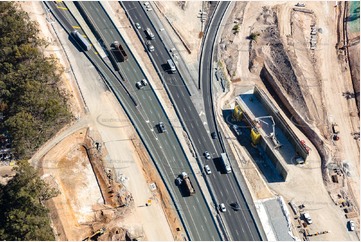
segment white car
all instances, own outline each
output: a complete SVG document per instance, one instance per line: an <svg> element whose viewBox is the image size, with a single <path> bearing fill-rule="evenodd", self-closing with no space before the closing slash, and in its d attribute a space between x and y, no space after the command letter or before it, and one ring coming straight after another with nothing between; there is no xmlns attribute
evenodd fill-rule
<svg viewBox="0 0 361 242"><path fill-rule="evenodd" d="M144 86L143 85L140 81L138 82L136 82L136 86L139 90L140 89Z"/></svg>
<svg viewBox="0 0 361 242"><path fill-rule="evenodd" d="M219 206L220 211L222 212L226 212L226 208L224 204L225 203L221 203Z"/></svg>
<svg viewBox="0 0 361 242"><path fill-rule="evenodd" d="M350 231L354 231L355 229L355 225L354 221L350 220L349 222L348 220L349 229Z"/></svg>
<svg viewBox="0 0 361 242"><path fill-rule="evenodd" d="M304 213L304 217L305 219L308 224L312 224L312 220L310 215L308 214L310 213Z"/></svg>
<svg viewBox="0 0 361 242"><path fill-rule="evenodd" d="M206 152L205 150L204 155L207 160L210 160L211 158L210 154L207 150Z"/></svg>
<svg viewBox="0 0 361 242"><path fill-rule="evenodd" d="M207 175L208 173L208 175L212 173L210 168L209 165L205 165L204 168Z"/></svg>
<svg viewBox="0 0 361 242"><path fill-rule="evenodd" d="M141 29L141 27L139 23L135 23L137 29Z"/></svg>
<svg viewBox="0 0 361 242"><path fill-rule="evenodd" d="M147 86L148 84L148 83L146 79L142 79L141 82L143 86Z"/></svg>

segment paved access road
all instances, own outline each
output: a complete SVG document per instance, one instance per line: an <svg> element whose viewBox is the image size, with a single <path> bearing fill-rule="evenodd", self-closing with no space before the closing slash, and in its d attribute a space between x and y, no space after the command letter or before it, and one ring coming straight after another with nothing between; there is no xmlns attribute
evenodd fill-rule
<svg viewBox="0 0 361 242"><path fill-rule="evenodd" d="M162 27L158 26L155 27L148 17L144 5L139 2L128 2L124 1L122 4L128 13L133 24L139 23L141 27L139 31L142 37L142 41L146 41L147 39L144 29L149 27L155 35L155 39L150 41L155 46L155 51L151 53L156 65L168 88L172 100L175 105L178 113L184 121L190 136L199 154L202 155L206 150L210 152L214 159L210 161L201 156L200 165L209 164L213 172L205 178L211 183L217 204L225 203L228 212L222 213L222 217L230 236L232 240L261 240L259 233L242 192L239 187L233 173L229 174L220 174L221 167L215 164L220 156L220 147L214 146L210 138L210 132L207 132L192 102L182 79L178 72L173 74L166 72L169 68L166 64L167 60L171 58L169 51L164 45L157 32ZM215 20L220 20L223 13L227 6L227 2L222 2L215 15ZM231 209L230 204L237 201L242 209L238 212ZM204 96L205 100L210 99L209 92ZM216 22L210 25L215 26ZM206 81L210 82L210 78Z"/></svg>
<svg viewBox="0 0 361 242"><path fill-rule="evenodd" d="M102 7L99 2L83 2L79 4L89 13L101 34L105 39L105 44L109 44L115 40L119 41L127 52L129 57L128 61L120 64L120 68L123 76L127 79L125 85L129 92L139 105L136 108L123 86L119 83L121 82L109 69L100 58L93 50L86 52L89 58L102 74L127 113L129 117L157 165L162 176L173 198L178 211L183 217L185 225L189 230L189 236L194 240L221 240L220 236L216 228L213 218L199 187L192 173L181 146L176 137L173 129L168 124L166 133L158 133L155 125L162 121L167 124L168 119L152 89L148 85L140 90L135 87L135 83L145 77L142 71L113 24ZM182 197L180 191L174 184L174 180L182 171L186 171L189 175L197 192L194 196L186 197ZM68 11L59 11L54 4L49 2L48 5L54 9L54 13L63 17L57 17L61 21L67 21L65 29L69 32L73 30L71 26L77 26L77 22Z"/></svg>

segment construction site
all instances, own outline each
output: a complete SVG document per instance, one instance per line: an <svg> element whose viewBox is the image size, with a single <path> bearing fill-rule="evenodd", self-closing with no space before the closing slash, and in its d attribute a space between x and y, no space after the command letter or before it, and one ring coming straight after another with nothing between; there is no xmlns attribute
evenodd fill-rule
<svg viewBox="0 0 361 242"><path fill-rule="evenodd" d="M216 117L232 166L238 166L248 186L269 240L360 240L360 180L359 69L360 63L359 2L258 2L232 2L225 15L215 47L216 57L214 63L217 73L213 80L213 103ZM61 194L46 202L57 240L162 240L169 241L186 239L184 228L165 186L147 151L124 111L94 68L90 68L86 57L78 57L63 40L69 37L58 27L49 22L40 2L25 2L20 5L39 26L43 38L48 41L47 54L56 58L64 70L61 87L68 96L75 119L42 147L31 160L32 165L39 169L44 180ZM199 58L204 26L214 7L206 2L154 2L154 10L174 43L178 53L188 65L190 76L196 81L198 77ZM181 126L173 106L150 60L119 3L109 2L109 12L125 40L131 43L132 51L150 80L169 118L178 124L174 128L188 157L194 157L194 150ZM118 62L126 62L129 56L116 40L112 46ZM7 166L0 169L2 181L14 175ZM350 221L356 223L354 232L347 229ZM198 180L202 179L198 168ZM72 62L76 57L79 63Z"/></svg>

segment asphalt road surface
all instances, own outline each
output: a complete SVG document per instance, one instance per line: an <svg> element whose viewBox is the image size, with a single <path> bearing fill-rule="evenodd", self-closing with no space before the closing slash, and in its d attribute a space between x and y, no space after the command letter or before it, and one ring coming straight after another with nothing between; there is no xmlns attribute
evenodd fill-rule
<svg viewBox="0 0 361 242"><path fill-rule="evenodd" d="M122 74L126 79L125 87L119 82L121 82L93 50L93 49L85 53L91 61L102 74L125 110L157 165L164 180L173 196L178 212L182 215L185 225L189 231L189 235L192 240L221 240L220 236L216 228L213 218L199 187L195 180L180 144L177 139L173 129L168 125L168 119L153 91L149 85L139 90L135 87L135 83L145 77L139 66L123 41L121 37L102 7L98 2L82 2L81 4L91 17L104 38L105 38L105 44L109 44L116 40L120 42L129 56L128 60L119 65ZM194 196L184 197L179 189L174 185L174 180L183 170L189 174L196 191ZM47 4L53 11L68 33L73 30L73 26L78 26L77 22L67 10L60 11L54 2L48 2ZM167 132L159 134L155 126L161 121L166 124ZM125 89L126 88L140 106L136 107Z"/></svg>
<svg viewBox="0 0 361 242"><path fill-rule="evenodd" d="M190 98L186 88L178 72L173 74L169 73L169 67L166 63L171 57L169 52L161 41L156 28L152 24L147 15L144 5L138 2L130 2L124 1L122 3L128 13L133 24L139 23L142 29L138 30L144 41L147 41L147 37L144 31L145 28L150 28L155 36L155 40L150 40L155 47L155 51L151 53L157 66L161 71L158 75L162 76L168 88L171 97L177 109L178 113L183 119L196 148L199 154L203 154L205 151L209 151L214 159L207 160L203 157L200 158L202 165L207 164L211 167L212 173L206 177L213 188L215 195L217 204L225 203L227 210L225 213L221 213L229 233L232 240L262 240L250 211L233 173L229 174L222 174L222 167L218 164L221 151L219 144L214 145L210 138L210 134L205 128ZM219 8L214 17L215 21L211 24L216 27L216 22L219 22L228 2L224 4L221 3ZM237 201L242 209L235 211L231 208L230 204ZM209 91L204 96L206 102L210 103ZM204 62L205 69L210 67ZM205 76L202 81L210 82L210 79L204 80ZM208 41L212 41L211 35ZM210 55L208 59L210 62Z"/></svg>

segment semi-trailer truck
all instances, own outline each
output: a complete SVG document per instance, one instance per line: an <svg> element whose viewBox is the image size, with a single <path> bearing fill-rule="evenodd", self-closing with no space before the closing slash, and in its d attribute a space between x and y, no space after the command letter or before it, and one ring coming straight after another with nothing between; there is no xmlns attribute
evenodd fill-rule
<svg viewBox="0 0 361 242"><path fill-rule="evenodd" d="M73 37L82 48L83 50L88 51L91 49L91 44L76 30L74 31L72 31L71 34Z"/></svg>
<svg viewBox="0 0 361 242"><path fill-rule="evenodd" d="M128 59L128 55L127 54L120 43L118 41L114 41L112 44L113 49L112 50L113 55L115 56L118 62L122 62L127 60Z"/></svg>
<svg viewBox="0 0 361 242"><path fill-rule="evenodd" d="M182 172L181 175L182 178L189 193L189 195L191 195L195 194L195 191L193 186L187 173L186 172Z"/></svg>

